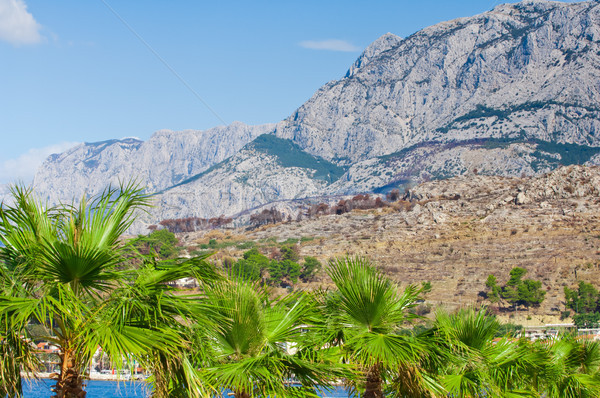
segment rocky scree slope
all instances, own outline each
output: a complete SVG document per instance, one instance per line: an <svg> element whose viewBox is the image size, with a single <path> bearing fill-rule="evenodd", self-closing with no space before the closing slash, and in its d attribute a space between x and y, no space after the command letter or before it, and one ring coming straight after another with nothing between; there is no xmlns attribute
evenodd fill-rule
<svg viewBox="0 0 600 398"><path fill-rule="evenodd" d="M300 256L315 256L324 264L331 258L347 255L369 256L388 274L403 285L431 281L433 288L427 299L430 304L454 307L486 302L478 293L484 289L487 276L493 272L502 285L508 279L510 270L516 266L528 269L527 277L540 280L548 293L540 308L533 309L518 322L527 323L526 316L531 314L539 322L557 322L564 305L563 286L575 286L580 279L600 287L600 167L569 166L544 175L526 178L471 175L424 183L409 190L404 199L384 209L357 210L341 215L329 215L263 227L254 231L234 230L228 232L241 242L252 241L259 245L274 239L281 242L292 239L298 241ZM186 246L209 239L214 230L179 235ZM244 251L232 245L218 253L215 258L240 257ZM310 289L330 286L324 273L311 284L296 286ZM505 317L515 314L506 310Z"/></svg>

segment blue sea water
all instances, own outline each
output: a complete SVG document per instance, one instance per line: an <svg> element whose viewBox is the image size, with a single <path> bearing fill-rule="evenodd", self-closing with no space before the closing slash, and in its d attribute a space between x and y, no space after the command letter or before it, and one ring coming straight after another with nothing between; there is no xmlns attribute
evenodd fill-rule
<svg viewBox="0 0 600 398"><path fill-rule="evenodd" d="M144 398L150 396L150 388L145 382L125 382L89 380L87 383L86 391L88 392L87 398L126 398L137 397ZM49 398L52 394L50 389L54 381L44 379L42 380L29 382L24 385L24 398ZM322 396L328 398L344 398L348 397L348 392L344 389L340 387L336 387L326 392ZM222 396L227 398L227 393Z"/></svg>
<svg viewBox="0 0 600 398"><path fill-rule="evenodd" d="M88 398L113 398L136 397L144 398L149 396L150 388L146 383L140 382L124 382L93 380L87 382L86 392ZM53 380L41 379L43 380L27 382L23 388L24 398L48 398L53 395L50 389L55 382Z"/></svg>

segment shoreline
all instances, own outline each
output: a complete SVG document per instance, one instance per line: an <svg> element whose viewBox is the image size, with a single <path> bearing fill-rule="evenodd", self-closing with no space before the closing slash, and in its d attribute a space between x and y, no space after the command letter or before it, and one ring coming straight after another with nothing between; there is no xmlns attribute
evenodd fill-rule
<svg viewBox="0 0 600 398"><path fill-rule="evenodd" d="M146 376L142 374L130 376L129 375L105 374L94 372L87 375L87 380L104 381L131 382L145 382ZM29 380L46 379L51 380L50 375L53 373L45 372L38 372L34 374L28 374L22 373L22 377Z"/></svg>

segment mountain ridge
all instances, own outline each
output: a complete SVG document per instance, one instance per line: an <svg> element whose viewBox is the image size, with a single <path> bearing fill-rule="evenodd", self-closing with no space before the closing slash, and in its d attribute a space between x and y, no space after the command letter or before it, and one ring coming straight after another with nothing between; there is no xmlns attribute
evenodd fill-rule
<svg viewBox="0 0 600 398"><path fill-rule="evenodd" d="M191 133L156 132L149 141L86 144L46 160L33 182L46 200L77 197L123 178L137 176L156 196L158 205L143 222L153 224L162 218L209 217L235 214L276 201L309 197L383 191L406 184L475 172L510 176L535 175L586 157L588 164L600 164L600 84L600 6L598 2L567 3L530 1L497 6L491 11L430 26L403 39L388 32L369 45L350 67L344 78L327 83L287 118L276 124L249 126L239 123ZM278 139L280 149L276 154L253 149L251 144L265 134L272 134L270 146ZM333 171L328 180L320 179L316 169L289 161L298 157L315 167L318 162ZM582 152L573 158L568 149Z"/></svg>

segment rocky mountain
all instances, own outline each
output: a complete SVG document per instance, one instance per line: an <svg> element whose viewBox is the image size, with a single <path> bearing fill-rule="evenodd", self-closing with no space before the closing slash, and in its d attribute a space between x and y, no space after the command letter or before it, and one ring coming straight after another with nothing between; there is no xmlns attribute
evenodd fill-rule
<svg viewBox="0 0 600 398"><path fill-rule="evenodd" d="M197 174L233 155L245 145L260 135L272 131L275 125L249 126L239 122L235 122L230 125L217 127L204 131L188 130L179 132L167 130L158 131L146 142L131 138L93 143L84 143L60 154L50 156L39 169L34 179L34 185L40 194L51 202L66 201L81 197L84 193L91 195L99 193L109 184L116 184L120 181L137 180L151 192L158 192L173 186L192 176Z"/></svg>
<svg viewBox="0 0 600 398"><path fill-rule="evenodd" d="M183 213L187 216L206 218L222 215L232 215L257 206L279 200L287 200L322 195L330 183L340 177L345 170L329 162L302 151L290 141L281 139L268 133L259 137L230 158L195 176L157 195L156 206L152 211L149 220L156 219L180 218Z"/></svg>
<svg viewBox="0 0 600 398"><path fill-rule="evenodd" d="M600 2L565 3L546 1L526 1L499 6L481 15L444 22L422 30L404 39L389 33L369 45L341 80L329 82L287 119L275 125L253 127L235 124L202 132L158 132L148 141L127 140L83 145L48 159L35 178L36 188L50 199L77 197L84 187L91 193L116 179L137 177L155 193L158 205L144 221L152 224L163 218L227 216L275 201L372 191L380 192L409 183L473 173L512 176L541 174L564 164L600 164Z"/></svg>
<svg viewBox="0 0 600 398"><path fill-rule="evenodd" d="M594 146L600 146L600 109L598 105L600 98L600 5L597 1L571 4L546 1L528 1L522 3L502 5L478 16L445 22L422 30L403 40L385 35L365 51L343 79L326 84L291 116L277 126L276 135L290 139L309 152L340 163L352 164L359 161L393 153L427 141L453 142L493 137L520 140L531 139Z"/></svg>

